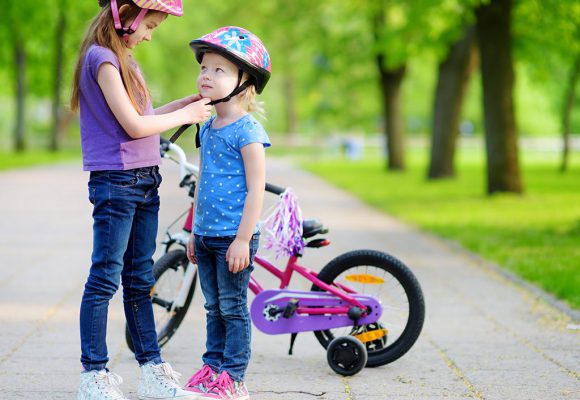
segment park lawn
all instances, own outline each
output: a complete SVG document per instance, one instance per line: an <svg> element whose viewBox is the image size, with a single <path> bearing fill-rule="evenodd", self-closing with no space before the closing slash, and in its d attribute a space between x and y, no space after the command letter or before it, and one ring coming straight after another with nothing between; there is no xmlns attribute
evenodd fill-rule
<svg viewBox="0 0 580 400"><path fill-rule="evenodd" d="M306 168L338 186L351 192L370 204L388 213L445 238L452 240L509 270L560 298L576 309L580 308L580 216L580 166L577 162L566 175L557 172L557 156L538 153L524 154L522 164L525 195L502 194L490 196L485 195L485 179L484 162L480 155L465 151L457 165L458 177L454 180L432 182L425 179L427 162L425 152L411 151L407 160L407 172L385 172L383 160L348 161L335 159L303 163Z"/></svg>
<svg viewBox="0 0 580 400"><path fill-rule="evenodd" d="M51 164L75 160L80 160L81 157L80 150L68 150L56 152L53 152L45 150L28 150L24 152L0 152L0 171L17 168L22 168L40 165Z"/></svg>

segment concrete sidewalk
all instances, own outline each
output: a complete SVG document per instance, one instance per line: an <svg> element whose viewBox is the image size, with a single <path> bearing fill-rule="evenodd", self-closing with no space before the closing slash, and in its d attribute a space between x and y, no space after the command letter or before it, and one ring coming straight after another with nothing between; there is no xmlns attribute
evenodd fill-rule
<svg viewBox="0 0 580 400"><path fill-rule="evenodd" d="M287 355L289 336L269 336L254 330L252 359L247 378L253 399L309 400L424 399L580 399L580 334L566 327L573 321L541 300L531 292L441 241L385 216L349 195L283 161L269 159L268 180L282 186L292 186L300 198L304 216L321 220L332 230L327 236L334 244L323 249L309 249L301 264L321 269L330 259L345 251L359 248L372 248L392 253L412 268L423 287L427 310L424 331L411 351L393 364L363 371L354 377L344 378L333 373L326 363L326 354L312 334L299 334L292 357ZM0 399L75 399L80 369L79 358L78 309L89 266L91 247L91 208L87 198L86 182L88 178L78 164L0 173L1 202L0 221ZM199 366L205 340L203 301L199 290L183 325L163 351L163 357L187 377ZM108 343L111 360L110 369L124 377L123 391L135 400L139 369L124 341L124 320L120 293L110 305ZM178 188L175 166L167 164L163 166L161 233L188 203L185 192ZM296 289L309 287L297 281Z"/></svg>

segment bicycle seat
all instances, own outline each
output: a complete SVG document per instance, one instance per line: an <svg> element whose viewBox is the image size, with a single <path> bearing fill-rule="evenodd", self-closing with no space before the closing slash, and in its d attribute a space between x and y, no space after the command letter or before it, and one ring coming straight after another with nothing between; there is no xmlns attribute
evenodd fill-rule
<svg viewBox="0 0 580 400"><path fill-rule="evenodd" d="M304 220L303 223L303 238L308 238L316 235L319 234L328 232L328 230L324 228L323 224L318 221L314 220Z"/></svg>

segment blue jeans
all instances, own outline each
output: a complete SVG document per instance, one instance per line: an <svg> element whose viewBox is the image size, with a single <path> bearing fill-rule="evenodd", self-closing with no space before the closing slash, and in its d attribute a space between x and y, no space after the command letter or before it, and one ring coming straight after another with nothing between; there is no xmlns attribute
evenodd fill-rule
<svg viewBox="0 0 580 400"><path fill-rule="evenodd" d="M251 320L247 305L247 291L252 270L254 257L259 245L259 234L254 234L250 242L250 263L247 268L236 274L230 272L226 260L226 252L235 237L207 237L195 235L195 248L202 291L206 300L205 307L207 314L206 331L207 335L206 344L206 352L202 355L203 363L208 365L218 372L227 371L231 378L237 381L242 381L249 362L251 351Z"/></svg>
<svg viewBox="0 0 580 400"><path fill-rule="evenodd" d="M154 282L152 270L158 224L159 199L158 190L161 178L156 166L123 171L103 171L91 172L88 185L90 202L94 205L93 214L93 244L92 263L82 299L80 313L81 363L86 371L104 369L109 359L106 343L107 318L109 301L118 289L122 279L125 316L135 348L135 355L139 364L162 362L156 334L150 292Z"/></svg>

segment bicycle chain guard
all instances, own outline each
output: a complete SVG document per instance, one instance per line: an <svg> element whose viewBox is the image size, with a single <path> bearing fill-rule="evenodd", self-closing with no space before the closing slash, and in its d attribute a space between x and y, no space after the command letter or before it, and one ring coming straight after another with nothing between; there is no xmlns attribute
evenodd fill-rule
<svg viewBox="0 0 580 400"><path fill-rule="evenodd" d="M307 313L307 308L324 308L347 307L351 306L348 302L330 293L322 292L285 290L276 289L263 291L256 296L251 305L251 317L254 324L260 331L269 334L283 334L324 330L342 327L354 326L355 322L345 313L339 314L322 314L316 315ZM356 294L351 296L368 308L371 312L357 321L357 325L371 324L379 320L382 313L382 306L380 301L373 296ZM296 301L298 305L298 310L292 313L290 317L286 318L282 316L289 303Z"/></svg>

